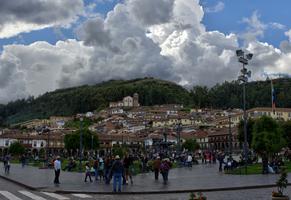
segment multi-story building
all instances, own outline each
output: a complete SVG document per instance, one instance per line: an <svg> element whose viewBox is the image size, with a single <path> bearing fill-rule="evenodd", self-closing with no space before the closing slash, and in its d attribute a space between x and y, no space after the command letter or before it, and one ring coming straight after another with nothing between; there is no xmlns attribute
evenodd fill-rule
<svg viewBox="0 0 291 200"><path fill-rule="evenodd" d="M258 108L253 108L247 111L248 117L257 118L263 116L268 116L274 119L278 120L282 120L286 121L291 120L291 108L277 108L273 110L271 107L256 107Z"/></svg>
<svg viewBox="0 0 291 200"><path fill-rule="evenodd" d="M12 143L17 142L21 143L24 147L34 154L38 154L42 148L45 152L48 151L52 153L57 153L57 154L63 151L64 149L64 137L65 133L56 131L48 132L40 134L36 132L32 132L28 133L29 132L11 131L6 131L0 135L0 155L1 155L5 154Z"/></svg>
<svg viewBox="0 0 291 200"><path fill-rule="evenodd" d="M217 150L230 151L230 149L234 152L240 151L240 144L238 140L238 130L236 127L231 129L227 128L220 128L208 130L208 137L209 149L213 150Z"/></svg>

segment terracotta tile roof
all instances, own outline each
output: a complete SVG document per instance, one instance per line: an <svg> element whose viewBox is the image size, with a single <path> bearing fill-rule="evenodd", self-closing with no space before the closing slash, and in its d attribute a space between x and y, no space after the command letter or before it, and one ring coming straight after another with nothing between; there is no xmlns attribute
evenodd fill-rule
<svg viewBox="0 0 291 200"><path fill-rule="evenodd" d="M271 112L273 111L271 107L258 107L254 108L247 110L247 112L260 111ZM291 108L276 108L275 111L278 112L291 112Z"/></svg>

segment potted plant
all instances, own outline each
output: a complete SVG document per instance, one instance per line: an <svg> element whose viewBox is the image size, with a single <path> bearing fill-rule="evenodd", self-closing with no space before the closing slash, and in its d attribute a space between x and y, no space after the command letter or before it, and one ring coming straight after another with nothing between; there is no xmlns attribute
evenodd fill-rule
<svg viewBox="0 0 291 200"><path fill-rule="evenodd" d="M287 176L286 168L282 167L281 170L280 176L276 183L277 188L277 192L273 191L272 194L272 200L289 200L289 197L288 196L283 194L284 189L286 188L288 183Z"/></svg>
<svg viewBox="0 0 291 200"><path fill-rule="evenodd" d="M189 200L207 200L207 199L201 192L195 193L191 192L193 193L190 193L190 197Z"/></svg>

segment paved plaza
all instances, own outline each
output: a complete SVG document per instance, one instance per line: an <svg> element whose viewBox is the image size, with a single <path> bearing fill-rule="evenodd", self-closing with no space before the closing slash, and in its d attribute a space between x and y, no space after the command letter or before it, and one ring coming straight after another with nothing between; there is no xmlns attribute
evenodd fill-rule
<svg viewBox="0 0 291 200"><path fill-rule="evenodd" d="M122 188L122 192L135 193L151 193L174 192L180 192L194 190L201 190L205 191L218 190L228 190L240 188L240 189L253 187L268 186L274 185L278 177L278 175L229 175L218 172L218 166L210 164L208 165L197 165L190 168L179 168L171 170L169 176L169 183L165 186L161 180L155 182L153 173L147 173L134 176L134 185L127 185ZM12 165L10 174L6 176L2 170L0 175L6 178L24 185L28 186L33 189L38 189L55 192L74 192L97 193L111 193L112 189L112 185L106 185L102 182L97 181L92 183L88 182L84 183L84 173L68 172L62 171L60 178L61 184L57 186L53 185L54 171L51 169L40 169L33 167L27 166L23 168L19 165ZM288 182L291 182L290 177Z"/></svg>
<svg viewBox="0 0 291 200"><path fill-rule="evenodd" d="M134 177L134 184L123 187L123 191L129 194L112 194L112 185L106 185L100 182L84 183L84 174L72 172L61 172L61 183L57 188L53 183L54 172L50 169L40 169L28 166L22 169L20 165L12 165L11 172L8 176L1 171L0 188L0 199L17 200L61 200L70 199L75 200L80 199L133 200L184 200L189 198L189 191L186 190L214 189L222 191L203 192L210 200L266 200L271 199L271 192L276 188L272 187L252 189L231 190L235 187L268 186L274 184L278 175L250 175L246 176L234 175L228 175L218 172L217 165L198 165L191 168L184 168L172 169L170 173L170 180L168 185L163 185L161 180L153 181L153 173L141 174ZM29 186L27 188L14 183L10 180ZM287 187L287 193L291 194L291 189ZM3 179L4 177L10 181Z"/></svg>

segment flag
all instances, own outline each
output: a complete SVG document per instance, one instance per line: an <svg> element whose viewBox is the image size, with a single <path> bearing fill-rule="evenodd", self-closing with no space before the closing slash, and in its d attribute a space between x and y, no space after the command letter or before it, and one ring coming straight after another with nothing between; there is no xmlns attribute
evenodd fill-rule
<svg viewBox="0 0 291 200"><path fill-rule="evenodd" d="M271 81L271 88L272 102L272 110L275 115L276 101L275 91L272 80Z"/></svg>

